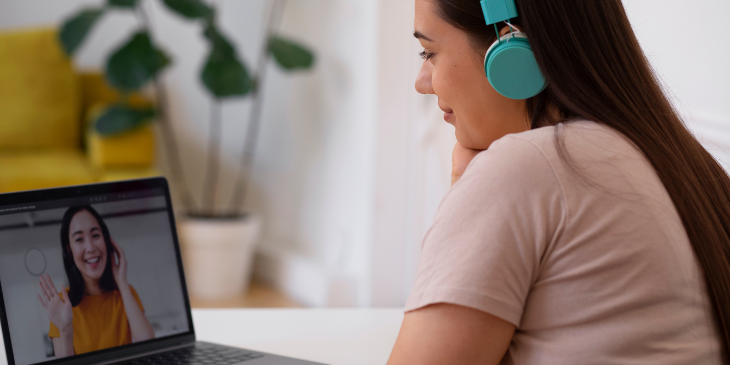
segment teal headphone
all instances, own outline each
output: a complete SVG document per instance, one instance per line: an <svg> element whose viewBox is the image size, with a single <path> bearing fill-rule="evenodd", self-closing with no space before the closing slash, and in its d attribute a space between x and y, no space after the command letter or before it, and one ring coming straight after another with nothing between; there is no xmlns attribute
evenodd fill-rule
<svg viewBox="0 0 730 365"><path fill-rule="evenodd" d="M543 91L547 85L546 81L537 63L527 37L508 23L512 31L496 40L488 50L485 57L484 66L486 75L490 83L495 90L504 96L511 99L525 99L533 97ZM481 5L487 25L494 25L495 31L499 34L496 23L518 17L514 0L481 0Z"/></svg>

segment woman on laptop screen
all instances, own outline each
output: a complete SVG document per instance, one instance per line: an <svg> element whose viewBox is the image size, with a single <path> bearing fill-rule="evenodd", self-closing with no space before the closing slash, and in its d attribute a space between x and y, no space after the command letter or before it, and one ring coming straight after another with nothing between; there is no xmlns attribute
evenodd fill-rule
<svg viewBox="0 0 730 365"><path fill-rule="evenodd" d="M40 278L41 293L39 299L43 307L47 310L50 321L49 336L52 340L56 358L60 358L147 340L154 338L154 332L149 320L145 317L142 304L135 290L127 281L126 273L127 264L124 252L111 238L108 228L99 214L90 206L70 207L64 214L61 226L61 238L64 266L69 284L68 288L59 292L47 274Z"/></svg>

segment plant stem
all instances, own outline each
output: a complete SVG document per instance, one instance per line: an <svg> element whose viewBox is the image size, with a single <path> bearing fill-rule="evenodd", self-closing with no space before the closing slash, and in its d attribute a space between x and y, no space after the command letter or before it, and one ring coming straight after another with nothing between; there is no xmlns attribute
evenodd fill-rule
<svg viewBox="0 0 730 365"><path fill-rule="evenodd" d="M182 203L184 212L188 213L194 209L194 203L184 175L179 156L179 150L172 126L169 119L168 112L168 94L164 83L156 74L153 79L154 90L158 106L157 110L158 118L162 131L162 137L170 172L174 181L179 183L177 191ZM152 25L140 1L137 7L137 13L144 27L152 38Z"/></svg>
<svg viewBox="0 0 730 365"><path fill-rule="evenodd" d="M188 213L195 210L195 205L182 169L182 165L180 161L177 141L174 135L174 130L170 122L167 111L168 102L166 88L162 80L156 76L153 81L158 105L158 117L162 131L163 139L163 144L165 147L170 173L175 181L179 183L177 187L178 193L182 203L184 212Z"/></svg>
<svg viewBox="0 0 730 365"><path fill-rule="evenodd" d="M204 178L203 193L203 210L207 210L211 216L215 216L215 202L218 172L218 166L220 158L221 118L221 102L218 98L212 100L211 105L209 142L208 147L208 156L207 171Z"/></svg>
<svg viewBox="0 0 730 365"><path fill-rule="evenodd" d="M269 57L269 50L270 40L281 19L285 5L285 0L273 0L269 18L264 34L262 45L257 62L256 72L258 73L255 85L252 108L250 113L240 165L233 191L229 211L236 215L240 214L251 178L251 172L253 165L256 149L256 145L263 106L263 93L262 91L265 79Z"/></svg>

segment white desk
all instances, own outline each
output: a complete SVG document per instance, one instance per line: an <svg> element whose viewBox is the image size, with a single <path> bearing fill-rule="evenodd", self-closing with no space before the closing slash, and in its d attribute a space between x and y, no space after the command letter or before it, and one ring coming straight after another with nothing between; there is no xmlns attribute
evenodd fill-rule
<svg viewBox="0 0 730 365"><path fill-rule="evenodd" d="M334 365L370 365L385 364L396 339L403 316L401 309L202 309L193 311L193 319L198 340L213 342ZM0 357L0 365L7 365L3 347Z"/></svg>

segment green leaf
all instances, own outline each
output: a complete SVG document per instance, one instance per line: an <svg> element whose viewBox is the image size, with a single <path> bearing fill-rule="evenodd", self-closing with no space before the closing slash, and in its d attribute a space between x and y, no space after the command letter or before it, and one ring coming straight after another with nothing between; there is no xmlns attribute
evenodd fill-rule
<svg viewBox="0 0 730 365"><path fill-rule="evenodd" d="M211 51L205 63L201 76L203 83L206 87L215 97L220 98L245 95L252 91L254 84L246 68L236 55L235 49L229 41L212 26L209 26L205 31L205 35L209 40L211 44Z"/></svg>
<svg viewBox="0 0 730 365"><path fill-rule="evenodd" d="M137 4L138 0L107 0L108 4L111 6L125 8L134 8Z"/></svg>
<svg viewBox="0 0 730 365"><path fill-rule="evenodd" d="M106 75L107 79L111 85L124 91L138 90L154 77L160 71L165 67L170 64L170 59L160 50L154 47L147 32L142 31L133 35L131 39L112 54L107 63Z"/></svg>
<svg viewBox="0 0 730 365"><path fill-rule="evenodd" d="M198 19L207 17L213 14L213 9L201 0L164 0L164 2L169 8L185 18L192 19Z"/></svg>
<svg viewBox="0 0 730 365"><path fill-rule="evenodd" d="M314 62L314 57L313 52L301 45L276 35L271 38L269 50L278 64L286 70L306 69L311 68Z"/></svg>
<svg viewBox="0 0 730 365"><path fill-rule="evenodd" d="M215 97L220 98L235 96L242 96L248 94L253 88L253 81L244 65L234 56L227 55L213 51L209 56L204 66L201 76L202 81L206 87Z"/></svg>
<svg viewBox="0 0 730 365"><path fill-rule="evenodd" d="M114 105L109 107L100 115L95 124L95 128L98 133L104 136L110 136L129 131L149 122L155 117L155 110L152 108L138 109L122 105Z"/></svg>
<svg viewBox="0 0 730 365"><path fill-rule="evenodd" d="M213 25L208 25L204 31L204 35L209 41L213 50L219 53L224 53L228 55L235 55L235 49L229 40L222 35Z"/></svg>
<svg viewBox="0 0 730 365"><path fill-rule="evenodd" d="M74 52L81 44L92 27L98 20L103 13L103 9L91 8L86 8L79 13L65 21L62 26L59 35L62 46L67 55L72 55Z"/></svg>

